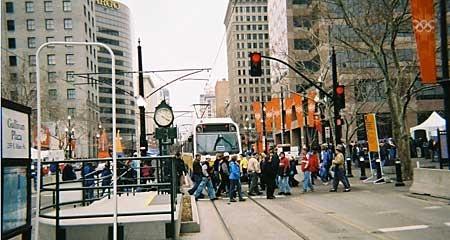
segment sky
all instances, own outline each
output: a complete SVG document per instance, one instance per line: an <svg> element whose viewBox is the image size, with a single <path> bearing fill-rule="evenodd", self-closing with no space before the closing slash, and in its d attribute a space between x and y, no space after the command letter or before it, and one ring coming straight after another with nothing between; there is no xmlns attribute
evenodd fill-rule
<svg viewBox="0 0 450 240"><path fill-rule="evenodd" d="M210 72L199 73L188 78L209 78L209 84L213 86L216 81L227 77L226 44L224 18L226 11L228 0L120 0L127 5L131 11L133 38L136 44L140 37L143 56L143 70L179 69L186 68L213 68ZM168 86L170 93L170 102L175 111L187 111L194 110L192 105L199 102L199 96L204 90L207 81L178 81ZM155 85L159 86L184 74L185 73L161 73L150 75L156 81ZM179 118L178 123L193 121L189 118L184 119ZM137 63L137 49L135 60Z"/></svg>

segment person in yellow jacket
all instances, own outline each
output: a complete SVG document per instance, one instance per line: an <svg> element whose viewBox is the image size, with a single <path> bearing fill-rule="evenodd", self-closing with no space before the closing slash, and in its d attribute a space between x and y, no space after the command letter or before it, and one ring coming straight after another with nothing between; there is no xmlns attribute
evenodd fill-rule
<svg viewBox="0 0 450 240"><path fill-rule="evenodd" d="M244 182L248 181L248 161L247 157L243 154L241 156L240 164L239 162L240 168L242 170L242 174L241 181Z"/></svg>
<svg viewBox="0 0 450 240"><path fill-rule="evenodd" d="M338 187L339 181L341 181L345 187L344 192L348 192L351 191L349 183L346 178L345 174L344 159L344 154L343 156L344 147L340 144L336 146L336 155L334 160L332 160L332 169L333 167L335 173L334 175L333 184L333 188L329 191L332 192L336 192Z"/></svg>

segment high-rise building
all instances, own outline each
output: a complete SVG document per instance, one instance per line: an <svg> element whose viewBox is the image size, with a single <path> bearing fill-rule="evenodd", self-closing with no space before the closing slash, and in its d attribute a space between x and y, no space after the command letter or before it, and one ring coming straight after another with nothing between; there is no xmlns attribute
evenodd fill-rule
<svg viewBox="0 0 450 240"><path fill-rule="evenodd" d="M70 0L52 1L32 1L8 0L2 2L1 13L2 30L1 34L2 56L2 96L29 106L36 109L36 50L45 42L55 41L96 42L96 19L93 0L80 1ZM75 147L73 157L91 157L95 155L96 131L99 122L98 91L99 85L90 78L81 78L74 73L97 72L97 58L98 51L96 47L86 46L61 45L59 46L48 46L39 54L42 89L41 89L43 113L42 121L53 123L55 135L52 139L67 142L64 131L68 126L68 115L72 118L70 130L74 130Z"/></svg>
<svg viewBox="0 0 450 240"><path fill-rule="evenodd" d="M225 79L220 80L222 81L217 81L215 85L215 90L216 104L215 109L216 107L216 117L229 117L230 105L229 82Z"/></svg>
<svg viewBox="0 0 450 240"><path fill-rule="evenodd" d="M130 12L127 6L122 3L114 1L96 1L95 9L96 25L96 37L97 41L108 45L114 51L116 66L116 82L117 86L116 95L116 117L117 129L120 133L125 152L130 153L133 151L137 137L136 134L136 107L134 95L133 73L123 73L132 71L133 61L131 33ZM112 136L112 106L111 69L111 58L106 49L99 49L97 56L98 63L99 96L100 119L107 132Z"/></svg>
<svg viewBox="0 0 450 240"><path fill-rule="evenodd" d="M229 88L231 116L233 120L239 124L241 128L249 125L254 129L255 125L251 107L252 102L257 101L266 101L271 100L270 65L268 60L263 60L262 64L263 74L261 77L251 77L249 73L249 53L254 52L259 52L265 55L269 55L269 36L268 15L267 0L254 0L244 1L240 0L236 1L230 0L228 6L224 22L226 26ZM246 122L247 118L251 122Z"/></svg>
<svg viewBox="0 0 450 240"><path fill-rule="evenodd" d="M214 89L209 86L208 85L205 89L204 93L200 95L200 104L204 106L202 106L202 110L200 114L202 114L201 118L215 118L216 116L216 98Z"/></svg>
<svg viewBox="0 0 450 240"><path fill-rule="evenodd" d="M311 0L268 0L269 29L270 41L270 55L286 62L295 67L312 80L318 82L324 81L320 77L321 68L325 67L322 63L327 61L328 57L326 49L328 45L324 45L326 39L321 38L323 34L322 30L327 28L322 28L318 20L318 13ZM311 87L309 84L292 70L283 64L274 61L271 65L271 81L273 85L274 95L281 98L283 93L283 97L288 97L291 92L303 92ZM293 122L292 131L286 130L283 135L283 142L298 145L306 141L305 131L298 126L297 121ZM274 131L276 143L281 143L281 131ZM325 50L324 54L321 53Z"/></svg>

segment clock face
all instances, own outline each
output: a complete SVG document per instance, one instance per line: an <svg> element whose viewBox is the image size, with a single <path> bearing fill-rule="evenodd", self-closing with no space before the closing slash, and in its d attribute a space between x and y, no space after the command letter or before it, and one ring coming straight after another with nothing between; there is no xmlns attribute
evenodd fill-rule
<svg viewBox="0 0 450 240"><path fill-rule="evenodd" d="M165 127L170 125L172 122L174 117L172 112L170 109L166 108L160 108L155 112L155 116L154 119L157 124L157 125Z"/></svg>

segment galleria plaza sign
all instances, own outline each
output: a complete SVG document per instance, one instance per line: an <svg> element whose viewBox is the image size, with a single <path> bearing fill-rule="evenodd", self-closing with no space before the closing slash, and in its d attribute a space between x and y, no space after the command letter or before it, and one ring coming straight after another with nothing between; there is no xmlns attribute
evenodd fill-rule
<svg viewBox="0 0 450 240"><path fill-rule="evenodd" d="M96 4L106 7L115 9L119 9L120 6L118 2L111 0L96 0Z"/></svg>

